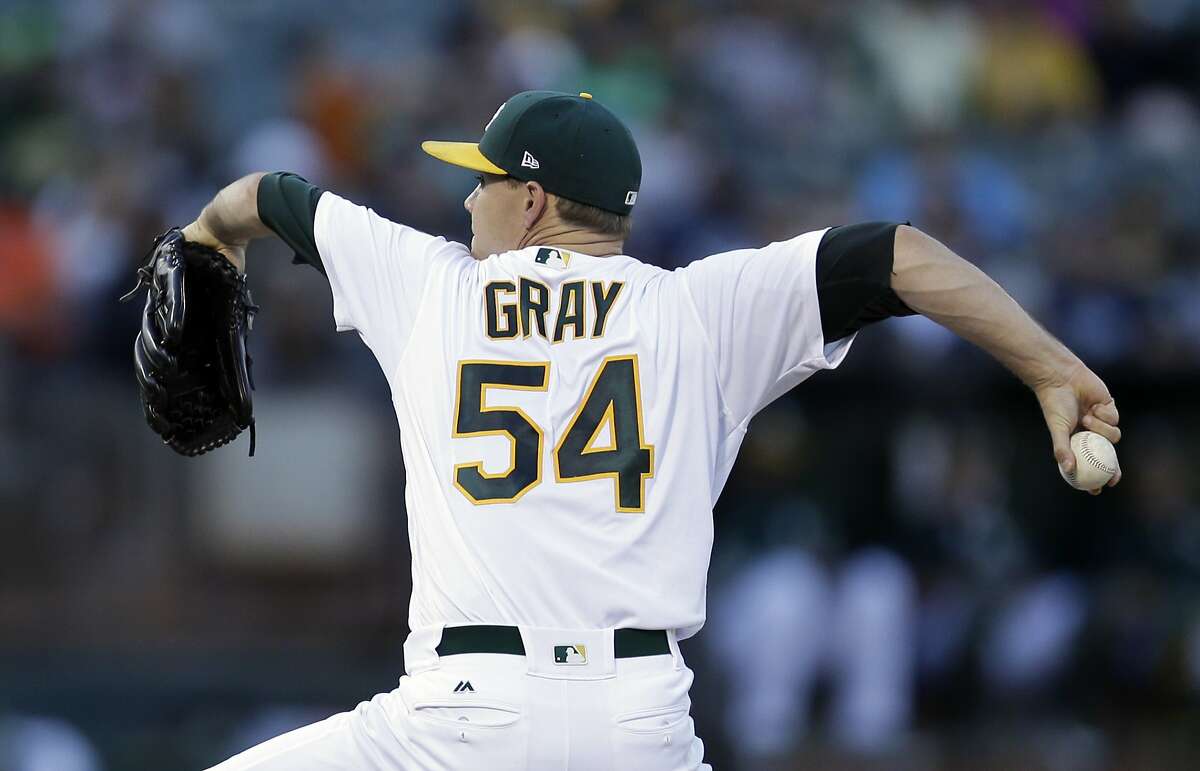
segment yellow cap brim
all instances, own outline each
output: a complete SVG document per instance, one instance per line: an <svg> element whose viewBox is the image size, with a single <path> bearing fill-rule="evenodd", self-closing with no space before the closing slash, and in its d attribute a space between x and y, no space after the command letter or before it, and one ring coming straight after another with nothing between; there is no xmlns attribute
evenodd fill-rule
<svg viewBox="0 0 1200 771"><path fill-rule="evenodd" d="M457 166L498 175L508 175L505 171L488 160L480 151L477 143L469 142L423 141L420 147L428 154L440 160Z"/></svg>

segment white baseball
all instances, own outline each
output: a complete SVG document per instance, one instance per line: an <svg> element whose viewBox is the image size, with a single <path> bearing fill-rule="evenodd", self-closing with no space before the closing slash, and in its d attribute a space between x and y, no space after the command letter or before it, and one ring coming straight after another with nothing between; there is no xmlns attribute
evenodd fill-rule
<svg viewBox="0 0 1200 771"><path fill-rule="evenodd" d="M1068 484L1079 490L1094 490L1103 487L1116 473L1118 465L1115 447L1107 438L1095 432L1081 431L1071 436L1071 447L1076 459L1075 471L1069 475L1060 468L1060 473Z"/></svg>

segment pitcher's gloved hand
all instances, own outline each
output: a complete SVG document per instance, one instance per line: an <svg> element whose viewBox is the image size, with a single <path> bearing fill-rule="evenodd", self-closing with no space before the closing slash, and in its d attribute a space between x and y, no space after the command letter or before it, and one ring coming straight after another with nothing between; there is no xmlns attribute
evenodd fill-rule
<svg viewBox="0 0 1200 771"><path fill-rule="evenodd" d="M137 270L138 285L121 299L131 300L143 286L148 289L142 325L134 344L135 370L147 422L175 451L187 456L196 456L231 442L245 428L251 429L250 456L254 453L255 440L252 397L251 359L245 346L257 307L253 303L245 277L226 257L210 247L187 241L179 228L173 228L157 237L144 265Z"/></svg>

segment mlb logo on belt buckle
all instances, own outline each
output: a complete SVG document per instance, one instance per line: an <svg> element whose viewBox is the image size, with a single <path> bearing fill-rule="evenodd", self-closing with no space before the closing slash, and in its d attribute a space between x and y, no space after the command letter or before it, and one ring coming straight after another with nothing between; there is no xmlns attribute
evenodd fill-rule
<svg viewBox="0 0 1200 771"><path fill-rule="evenodd" d="M566 645L554 646L554 663L561 665L583 665L587 664L586 646L578 643L573 645Z"/></svg>

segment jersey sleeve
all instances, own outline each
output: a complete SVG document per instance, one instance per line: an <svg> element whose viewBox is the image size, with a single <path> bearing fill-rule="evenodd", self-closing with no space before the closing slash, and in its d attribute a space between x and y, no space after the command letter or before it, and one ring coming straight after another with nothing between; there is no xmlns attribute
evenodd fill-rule
<svg viewBox="0 0 1200 771"><path fill-rule="evenodd" d="M314 241L322 268L329 281L333 297L333 316L338 331L357 330L382 363L398 360L408 341L430 276L436 271L470 264L471 258L467 247L388 220L367 207L355 204L331 192L324 192L317 203L314 220Z"/></svg>
<svg viewBox="0 0 1200 771"><path fill-rule="evenodd" d="M855 337L851 335L827 345L824 339L817 287L816 258L825 230L815 231L757 249L744 249L709 256L678 270L714 357L723 399L736 422L742 424L775 399L819 370L838 367Z"/></svg>
<svg viewBox="0 0 1200 771"><path fill-rule="evenodd" d="M295 251L295 263L308 263L326 275L331 285L335 325L338 331L357 330L385 367L405 350L430 274L449 265L470 265L471 257L466 247L383 218L371 210L322 189L292 173L276 172L262 176L257 193L257 209L262 222Z"/></svg>

